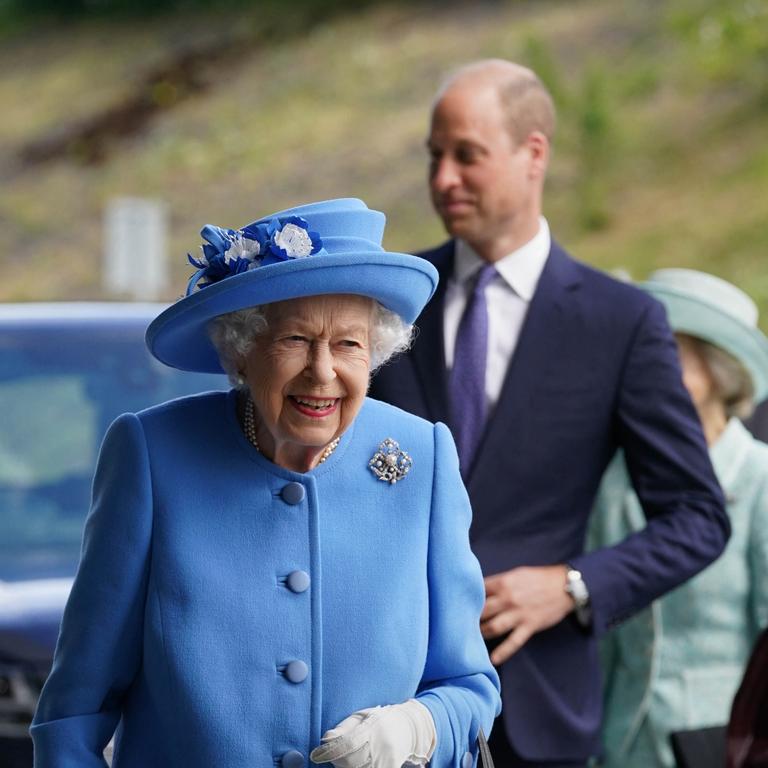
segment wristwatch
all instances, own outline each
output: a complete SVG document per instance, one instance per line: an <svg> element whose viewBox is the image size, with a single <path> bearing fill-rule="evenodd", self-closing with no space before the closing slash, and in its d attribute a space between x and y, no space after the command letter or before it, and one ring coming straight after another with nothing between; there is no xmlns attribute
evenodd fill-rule
<svg viewBox="0 0 768 768"><path fill-rule="evenodd" d="M589 592L585 583L583 580L581 572L570 565L566 564L567 568L565 590L574 602L574 614L579 624L583 627L588 628L591 624L591 612Z"/></svg>

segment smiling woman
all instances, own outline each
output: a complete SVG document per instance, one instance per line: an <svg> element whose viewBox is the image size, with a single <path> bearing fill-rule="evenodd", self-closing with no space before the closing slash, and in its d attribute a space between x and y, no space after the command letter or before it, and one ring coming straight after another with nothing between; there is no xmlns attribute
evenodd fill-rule
<svg viewBox="0 0 768 768"><path fill-rule="evenodd" d="M243 360L243 375L247 382L253 407L259 418L256 435L261 451L277 463L297 471L307 471L315 467L326 448L346 431L362 405L368 385L370 369L370 324L372 312L371 299L358 296L340 296L330 295L287 300L267 306L267 330L255 339L249 354Z"/></svg>
<svg viewBox="0 0 768 768"><path fill-rule="evenodd" d="M349 426L361 406L367 390L372 368L381 366L393 353L407 349L413 327L369 297L350 295L327 295L292 299L217 317L212 323L211 337L224 367L234 384L248 394L243 418L254 410L258 415L253 441L262 452L278 464L300 471L306 471L316 465L327 449Z"/></svg>
<svg viewBox="0 0 768 768"><path fill-rule="evenodd" d="M365 397L372 368L408 345L412 323L436 288L437 272L424 260L382 249L384 215L348 198L275 213L235 231L206 225L201 233L206 241L185 297L157 317L146 334L150 350L161 362L185 370L229 373L233 390L179 399L114 421L99 455L81 562L62 626L53 671L44 689L32 728L38 768L71 765L103 765L102 749L115 733L114 768L279 766L289 768L332 762L335 767L398 768L407 762L440 768L473 765L479 728L488 731L499 708L498 682L478 629L484 593L480 569L468 545L470 511L449 430Z"/></svg>

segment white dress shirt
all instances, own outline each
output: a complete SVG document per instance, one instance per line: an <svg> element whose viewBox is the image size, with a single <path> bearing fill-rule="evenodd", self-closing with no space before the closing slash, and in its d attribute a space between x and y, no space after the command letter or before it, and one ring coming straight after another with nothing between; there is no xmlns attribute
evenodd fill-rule
<svg viewBox="0 0 768 768"><path fill-rule="evenodd" d="M496 404L530 304L550 250L551 238L547 221L541 216L538 233L526 244L495 263L499 275L486 288L489 325L485 389L489 410ZM485 263L466 242L457 239L454 272L446 287L444 320L445 358L448 369L452 369L457 332L476 273Z"/></svg>

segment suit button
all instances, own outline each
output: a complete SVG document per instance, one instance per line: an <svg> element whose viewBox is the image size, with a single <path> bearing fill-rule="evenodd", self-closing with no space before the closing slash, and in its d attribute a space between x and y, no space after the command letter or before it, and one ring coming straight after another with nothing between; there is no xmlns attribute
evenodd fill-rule
<svg viewBox="0 0 768 768"><path fill-rule="evenodd" d="M305 662L298 660L294 660L287 665L284 673L286 678L291 682L297 684L303 682L306 678L308 674L308 668Z"/></svg>
<svg viewBox="0 0 768 768"><path fill-rule="evenodd" d="M461 768L472 768L474 763L472 754L470 752L466 752L463 756L461 762Z"/></svg>
<svg viewBox="0 0 768 768"><path fill-rule="evenodd" d="M287 578L287 585L290 590L295 593L301 593L307 590L310 584L310 577L304 570L297 570L290 573Z"/></svg>
<svg viewBox="0 0 768 768"><path fill-rule="evenodd" d="M303 501L306 495L305 488L301 483L295 482L290 482L283 487L281 494L282 499L289 505L298 505Z"/></svg>
<svg viewBox="0 0 768 768"><path fill-rule="evenodd" d="M290 750L283 755L281 759L281 768L303 768L305 765L305 760L303 754L296 750Z"/></svg>

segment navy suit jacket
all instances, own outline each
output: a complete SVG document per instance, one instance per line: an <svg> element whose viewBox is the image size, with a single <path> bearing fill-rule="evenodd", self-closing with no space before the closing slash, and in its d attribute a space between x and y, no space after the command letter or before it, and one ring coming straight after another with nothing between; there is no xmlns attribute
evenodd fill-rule
<svg viewBox="0 0 768 768"><path fill-rule="evenodd" d="M721 553L730 532L721 491L713 472L698 417L683 385L674 340L661 305L645 293L575 261L554 242L530 306L496 406L490 417L466 482L474 511L470 539L486 576L522 565L569 563L581 571L591 594L593 630L583 632L572 617L536 635L501 668L503 715L508 737L518 753L531 760L583 760L599 751L601 680L596 647L596 636L701 570ZM371 395L434 421L452 422L447 394L443 336L444 284L453 271L454 243L419 255L431 261L442 275L439 289L418 320L419 333L411 350L380 370L372 382ZM624 450L631 477L649 523L646 528L613 547L584 553L585 530L601 475L618 447Z"/></svg>

